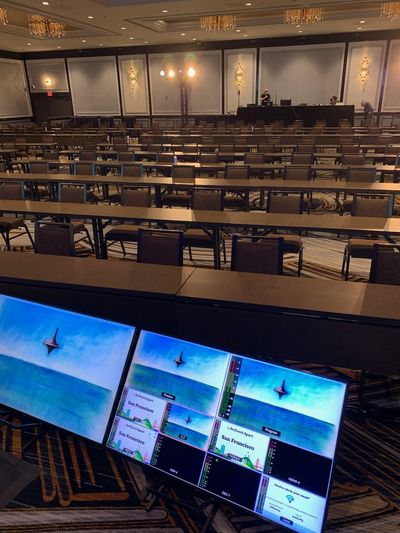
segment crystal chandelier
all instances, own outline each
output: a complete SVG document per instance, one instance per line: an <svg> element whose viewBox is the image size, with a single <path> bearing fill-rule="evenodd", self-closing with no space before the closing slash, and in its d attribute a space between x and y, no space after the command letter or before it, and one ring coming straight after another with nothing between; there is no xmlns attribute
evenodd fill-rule
<svg viewBox="0 0 400 533"><path fill-rule="evenodd" d="M381 5L381 9L380 16L383 17L388 18L391 20L389 21L394 21L400 18L400 2L382 2Z"/></svg>
<svg viewBox="0 0 400 533"><path fill-rule="evenodd" d="M323 8L302 8L300 9L294 9L286 10L284 14L284 23L289 24L293 24L297 25L302 24L311 24L319 22L323 20Z"/></svg>
<svg viewBox="0 0 400 533"><path fill-rule="evenodd" d="M221 30L226 31L236 28L236 16L230 15L217 15L215 16L205 16L200 18L200 29L207 31L214 31Z"/></svg>
<svg viewBox="0 0 400 533"><path fill-rule="evenodd" d="M1 7L0 8L0 24L7 25L8 21L7 16L7 12L5 8Z"/></svg>
<svg viewBox="0 0 400 533"><path fill-rule="evenodd" d="M65 34L65 25L61 22L54 20L49 19L45 17L38 15L31 15L28 17L29 23L29 28L30 34L38 37L45 38L62 38Z"/></svg>

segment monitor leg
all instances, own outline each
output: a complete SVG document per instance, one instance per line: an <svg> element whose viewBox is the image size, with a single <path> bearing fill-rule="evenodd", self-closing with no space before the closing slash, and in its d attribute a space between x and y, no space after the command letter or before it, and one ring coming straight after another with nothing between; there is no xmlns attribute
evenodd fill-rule
<svg viewBox="0 0 400 533"><path fill-rule="evenodd" d="M32 436L24 445L22 448L22 457L24 457L25 452L36 442L40 439L47 430L46 429L41 422L15 423L11 422L9 419L12 413L12 411L5 409L0 410L0 425L4 425L13 430L19 430L23 432L26 432L33 429L38 429L37 433Z"/></svg>
<svg viewBox="0 0 400 533"><path fill-rule="evenodd" d="M219 502L213 498L209 498L197 505L188 504L168 495L164 490L171 482L170 478L162 477L148 484L139 496L139 499L143 501L148 500L148 503L145 511L150 512L159 498L165 499L177 505L198 513L202 513L206 508L210 507L209 514L198 533L206 533L211 525L220 507Z"/></svg>

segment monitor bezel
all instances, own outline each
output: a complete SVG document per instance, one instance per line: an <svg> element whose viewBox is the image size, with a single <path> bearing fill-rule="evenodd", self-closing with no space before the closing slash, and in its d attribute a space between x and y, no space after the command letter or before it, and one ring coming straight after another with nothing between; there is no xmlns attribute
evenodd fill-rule
<svg viewBox="0 0 400 533"><path fill-rule="evenodd" d="M231 356L238 356L268 364L274 365L303 373L310 374L331 381L342 383L344 387L343 403L337 427L337 440L334 453L332 459L332 465L327 492L325 509L322 519L320 531L315 533L323 533L327 518L332 488L332 484L336 466L338 449L342 436L342 430L348 394L348 382L344 379L335 378L324 376L320 376L309 371L295 369L285 362L277 362L270 358L266 360L234 353L230 350L225 350L219 346L216 350L224 351L228 352ZM293 532L297 531L285 525L269 519L256 512L233 501L224 498L208 490L149 464L140 461L114 449L107 445L109 434L107 434L105 440L105 445L107 450L119 457L123 457L143 467L144 469L154 473L158 472L174 481L187 485L219 502L231 505L247 512L265 522L280 526L289 531ZM132 354L130 364L125 379L130 369L130 365L134 363L135 350L141 333L152 333L195 344L200 344L186 339L180 339L164 333L159 333L145 329L137 328L137 334L135 348ZM115 408L114 416L110 419L110 428L117 413L119 402L119 398ZM122 392L125 385L125 381L122 382Z"/></svg>

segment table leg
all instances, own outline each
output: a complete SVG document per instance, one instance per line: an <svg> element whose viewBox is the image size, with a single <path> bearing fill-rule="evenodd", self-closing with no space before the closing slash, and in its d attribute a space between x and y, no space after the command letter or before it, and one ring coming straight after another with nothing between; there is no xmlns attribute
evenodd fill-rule
<svg viewBox="0 0 400 533"><path fill-rule="evenodd" d="M214 268L216 269L220 269L221 267L220 254L220 229L218 226L214 226L212 231L213 231L214 253Z"/></svg>
<svg viewBox="0 0 400 533"><path fill-rule="evenodd" d="M155 206L161 208L162 206L162 201L161 186L157 185L155 187Z"/></svg>
<svg viewBox="0 0 400 533"><path fill-rule="evenodd" d="M107 259L107 249L105 243L101 219L96 218L92 218L93 235L95 248L96 258L101 259Z"/></svg>

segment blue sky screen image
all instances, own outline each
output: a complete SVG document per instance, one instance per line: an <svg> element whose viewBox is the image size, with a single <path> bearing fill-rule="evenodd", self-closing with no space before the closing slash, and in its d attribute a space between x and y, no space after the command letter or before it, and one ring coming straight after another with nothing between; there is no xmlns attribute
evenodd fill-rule
<svg viewBox="0 0 400 533"><path fill-rule="evenodd" d="M261 431L264 426L270 428L277 438L310 451L331 457L334 453L346 387L343 383L302 372L246 358L241 358L241 367L232 407L228 421L256 431Z"/></svg>
<svg viewBox="0 0 400 533"><path fill-rule="evenodd" d="M162 432L176 439L181 439L186 443L199 448L205 449L213 427L214 418L197 412L175 404L168 405L166 418L162 428Z"/></svg>
<svg viewBox="0 0 400 533"><path fill-rule="evenodd" d="M344 384L318 376L247 358L242 358L242 364L239 382L236 390L236 394L257 400L300 413L333 424L338 424L341 417L341 408L346 388ZM284 379L286 393L280 397L274 389L281 385Z"/></svg>
<svg viewBox="0 0 400 533"><path fill-rule="evenodd" d="M0 295L0 403L8 406L98 442L102 441L103 437L132 340L135 328L129 326Z"/></svg>
<svg viewBox="0 0 400 533"><path fill-rule="evenodd" d="M206 414L213 416L217 410L219 397L225 376L229 359L229 353L177 339L148 332L142 331L136 348L132 366L127 381L127 386L137 389L157 397L162 397Z"/></svg>

